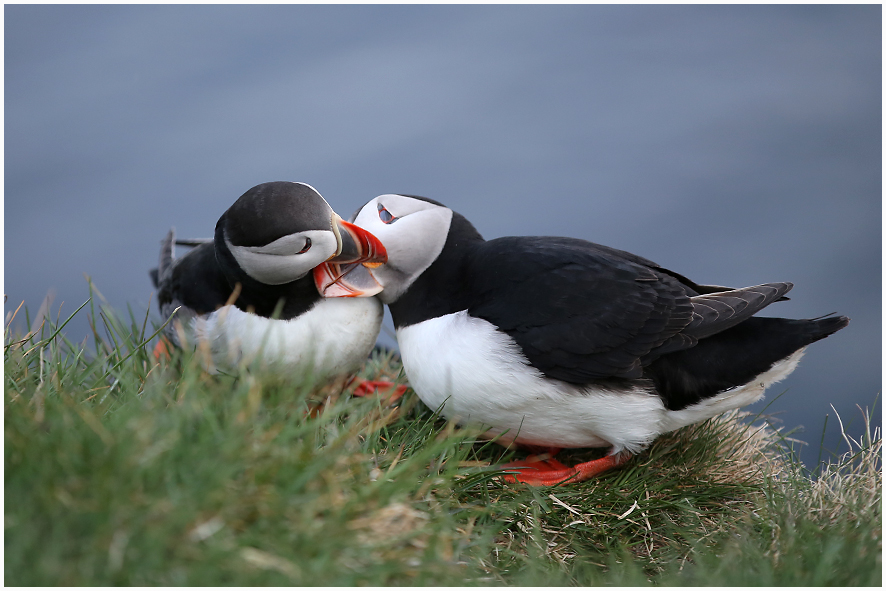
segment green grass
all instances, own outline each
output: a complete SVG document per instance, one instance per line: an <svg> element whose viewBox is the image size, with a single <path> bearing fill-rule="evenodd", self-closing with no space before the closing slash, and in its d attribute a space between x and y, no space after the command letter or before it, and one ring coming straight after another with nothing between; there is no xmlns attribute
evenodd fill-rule
<svg viewBox="0 0 886 591"><path fill-rule="evenodd" d="M94 330L87 344L69 343L58 320L36 324L35 335L5 336L5 584L14 586L99 585L688 585L881 585L881 517L880 434L871 432L820 474L809 474L792 460L785 440L771 427L733 413L662 437L623 468L585 483L554 488L502 484L494 466L513 454L439 418L410 391L394 406L378 398L351 398L346 388L314 387L305 379L274 383L245 367L233 375L206 375L193 353L175 353L170 360L155 361L147 344L155 329L131 313L126 323L90 302L78 314L89 313ZM398 359L377 353L364 367L364 377L401 376ZM591 458L600 452L579 450L563 455L569 461Z"/></svg>

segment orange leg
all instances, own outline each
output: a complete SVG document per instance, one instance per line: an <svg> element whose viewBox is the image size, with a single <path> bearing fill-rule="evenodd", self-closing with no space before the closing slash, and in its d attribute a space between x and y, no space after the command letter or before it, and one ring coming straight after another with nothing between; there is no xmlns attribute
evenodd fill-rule
<svg viewBox="0 0 886 591"><path fill-rule="evenodd" d="M404 395L408 387L407 385L399 384L390 381L372 380L358 380L358 383L353 393L354 396L367 396L393 390L389 400L391 402L397 400Z"/></svg>
<svg viewBox="0 0 886 591"><path fill-rule="evenodd" d="M168 360L170 357L171 344L169 342L165 337L161 336L158 341L153 351L153 355L157 361L160 361L162 357Z"/></svg>
<svg viewBox="0 0 886 591"><path fill-rule="evenodd" d="M621 466L630 458L630 454L623 452L613 454L594 460L577 464L573 467L566 466L552 457L559 450L551 449L547 457L541 456L537 458L531 456L525 460L505 464L501 467L515 472L504 476L504 481L513 483L519 482L537 486L552 486L585 481L607 470Z"/></svg>

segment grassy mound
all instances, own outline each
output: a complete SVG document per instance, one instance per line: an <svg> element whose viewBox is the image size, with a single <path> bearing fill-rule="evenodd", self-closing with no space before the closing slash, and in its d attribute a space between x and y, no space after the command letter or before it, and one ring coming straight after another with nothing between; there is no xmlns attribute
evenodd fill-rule
<svg viewBox="0 0 886 591"><path fill-rule="evenodd" d="M440 419L411 392L393 404L380 397L352 399L347 388L316 387L307 380L271 381L244 367L234 375L206 375L192 352L157 361L150 353L147 318L122 322L106 309L96 313L90 304L91 343L69 343L57 322L41 321L32 335L5 335L5 584L14 586L99 585L648 585L881 585L881 515L880 434L869 432L861 442L850 441L853 451L813 476L793 461L779 432L735 412L664 436L622 468L585 483L554 488L502 484L496 466L514 454ZM397 358L379 353L365 364L364 378L403 377ZM600 452L575 450L564 461L588 460Z"/></svg>

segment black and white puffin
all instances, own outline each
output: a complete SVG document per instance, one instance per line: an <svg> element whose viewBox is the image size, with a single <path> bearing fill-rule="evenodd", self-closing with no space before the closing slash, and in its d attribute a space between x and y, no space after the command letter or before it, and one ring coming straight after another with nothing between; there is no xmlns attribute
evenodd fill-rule
<svg viewBox="0 0 886 591"><path fill-rule="evenodd" d="M356 213L354 223L378 236L388 253L388 262L370 271L384 289L378 296L391 310L403 363L410 383L425 404L452 419L490 426L488 436L501 436L500 441L556 453L561 448L609 447L608 456L569 467L553 459L508 464L516 473L509 478L540 486L580 481L622 464L661 434L758 401L767 387L793 372L806 346L847 326L848 318L840 316L803 320L755 317L756 312L783 298L793 285L782 281L738 289L698 284L637 255L578 239L555 237L506 237L485 241L467 219L436 201L416 196L389 194L374 198Z"/></svg>
<svg viewBox="0 0 886 591"><path fill-rule="evenodd" d="M295 372L311 376L319 382L356 371L374 347L383 317L383 306L373 295L382 289L364 272L364 289L351 289L344 299L323 299L315 282L314 269L324 262L354 263L352 284L358 283L363 264L377 264L386 261L385 249L371 233L341 219L313 187L297 182L268 182L249 189L218 219L213 240L205 240L179 259L174 258L174 229L162 243L159 265L152 273L162 317L167 318L178 308L176 318L165 328L165 336L175 345L205 346L211 355L210 370L235 367L241 362L252 363L260 354L260 366L268 372L291 376Z"/></svg>

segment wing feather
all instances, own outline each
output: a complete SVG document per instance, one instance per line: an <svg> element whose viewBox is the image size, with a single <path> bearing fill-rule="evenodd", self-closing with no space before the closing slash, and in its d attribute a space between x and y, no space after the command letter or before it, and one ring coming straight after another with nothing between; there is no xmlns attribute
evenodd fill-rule
<svg viewBox="0 0 886 591"><path fill-rule="evenodd" d="M503 238L487 242L474 256L469 271L475 302L468 310L471 315L486 319L514 338L532 364L550 377L574 383L586 383L591 380L612 377L635 378L642 376L642 358L668 341L692 321L693 306L687 288L672 276L647 266L648 261L584 241L564 238ZM681 339L679 343L691 343L691 339Z"/></svg>
<svg viewBox="0 0 886 591"><path fill-rule="evenodd" d="M774 301L779 301L793 286L789 283L771 283L738 289L699 285L636 255L577 239L542 237L511 237L487 241L475 252L466 272L473 294L469 314L493 323L516 341L532 365L549 377L577 384L608 378L640 378L645 374L643 368L663 355L694 347L699 340L735 326Z"/></svg>

